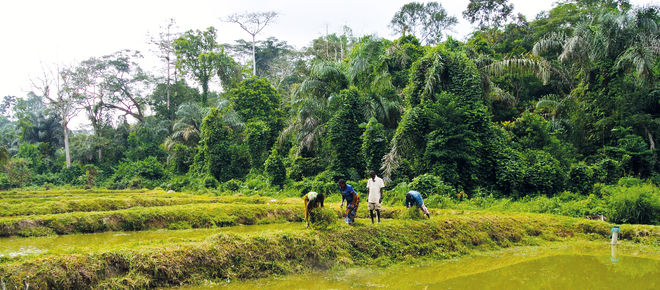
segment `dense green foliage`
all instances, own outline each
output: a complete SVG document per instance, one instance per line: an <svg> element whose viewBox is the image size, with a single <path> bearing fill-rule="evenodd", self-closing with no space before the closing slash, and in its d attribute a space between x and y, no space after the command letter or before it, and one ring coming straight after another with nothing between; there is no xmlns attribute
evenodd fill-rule
<svg viewBox="0 0 660 290"><path fill-rule="evenodd" d="M612 215L612 221L656 222L657 194L634 193L603 194L601 189L633 176L649 184L660 184L660 165L657 159L656 139L660 132L660 96L657 40L660 36L660 10L657 6L633 7L626 1L563 1L528 21L508 1L471 1L462 15L479 27L463 42L443 35L457 21L438 2L405 4L391 19L392 29L402 37L391 40L372 35L354 37L349 28L310 41L310 46L299 50L274 37L255 43L256 76L231 56L252 54L251 43L240 39L236 44L219 44L215 28L190 30L158 44L168 69L175 63L176 69L160 79L139 67L140 53L126 50L85 60L54 76L91 124L91 131L68 131L66 119L44 90L29 93L25 98L6 96L0 104L0 190L31 186L73 185L118 188L160 187L177 190L220 190L256 193L281 189L281 195L298 195L305 189L334 194L337 178L349 179L360 192L368 170L374 170L388 182L388 189L415 188L436 204L468 203L489 197L525 202L602 203L593 210L568 210L586 215L600 212Z"/></svg>

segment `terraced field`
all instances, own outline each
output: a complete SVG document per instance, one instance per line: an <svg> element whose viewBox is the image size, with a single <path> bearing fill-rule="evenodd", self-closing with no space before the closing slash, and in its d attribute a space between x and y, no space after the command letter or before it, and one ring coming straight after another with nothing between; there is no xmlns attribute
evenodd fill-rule
<svg viewBox="0 0 660 290"><path fill-rule="evenodd" d="M607 223L549 215L468 211L435 210L431 220L411 220L406 209L398 207L386 208L383 214L385 219L381 225L370 225L366 219L366 208L361 208L357 216L362 217L353 227L337 222L322 230L305 228L301 200L297 198L278 199L256 196L217 196L157 191L62 190L58 191L17 191L0 193L0 277L7 289L24 288L26 284L31 288L142 288L163 287L231 280L241 280L332 269L339 267L382 267L419 258L442 259L504 248L586 240L607 242L611 225ZM622 225L622 240L651 249L660 249L660 228L656 226ZM339 205L330 199L325 210L340 217Z"/></svg>

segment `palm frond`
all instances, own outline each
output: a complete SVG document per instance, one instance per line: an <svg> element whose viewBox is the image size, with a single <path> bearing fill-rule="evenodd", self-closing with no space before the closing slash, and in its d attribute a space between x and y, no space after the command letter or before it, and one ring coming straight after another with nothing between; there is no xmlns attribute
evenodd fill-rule
<svg viewBox="0 0 660 290"><path fill-rule="evenodd" d="M532 52L536 55L540 55L551 51L557 49L557 50L562 48L564 44L566 37L563 33L552 33L546 37L539 40L534 46Z"/></svg>
<svg viewBox="0 0 660 290"><path fill-rule="evenodd" d="M426 82L422 94L428 97L432 96L434 93L434 89L440 82L440 77L444 70L444 61L440 53L436 53L433 62L431 66L427 71Z"/></svg>

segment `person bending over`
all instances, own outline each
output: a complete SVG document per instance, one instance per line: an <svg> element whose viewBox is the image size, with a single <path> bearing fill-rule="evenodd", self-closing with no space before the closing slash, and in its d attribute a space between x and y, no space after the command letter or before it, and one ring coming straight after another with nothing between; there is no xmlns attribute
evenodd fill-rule
<svg viewBox="0 0 660 290"><path fill-rule="evenodd" d="M322 193L312 192L308 192L304 197L304 201L305 211L304 213L305 219L307 223L307 227L309 227L309 217L312 209L319 207L324 207L324 196Z"/></svg>
<svg viewBox="0 0 660 290"><path fill-rule="evenodd" d="M428 210L425 205L424 205L422 196L419 192L415 191L410 191L406 194L405 199L405 205L408 209L409 208L414 205L418 207L417 208L422 210L427 217L430 218L430 215Z"/></svg>
<svg viewBox="0 0 660 290"><path fill-rule="evenodd" d="M340 207L343 207L344 201L346 201L345 222L349 225L353 223L356 216L357 209L359 204L359 197L357 193L350 184L346 184L346 180L340 179L338 182L340 192L342 196L342 201Z"/></svg>

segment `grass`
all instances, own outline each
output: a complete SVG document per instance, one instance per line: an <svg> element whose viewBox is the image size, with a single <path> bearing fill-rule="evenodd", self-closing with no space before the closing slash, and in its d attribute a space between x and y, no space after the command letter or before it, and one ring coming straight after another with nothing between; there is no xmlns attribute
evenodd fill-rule
<svg viewBox="0 0 660 290"><path fill-rule="evenodd" d="M205 241L156 247L112 250L88 254L67 254L44 256L0 263L0 277L4 277L9 290L20 286L25 278L34 288L138 288L161 287L200 282L204 280L247 279L327 269L338 266L358 266L381 265L383 261L402 261L420 257L439 259L468 254L472 252L505 248L514 246L539 245L550 241L589 240L607 241L610 227L609 223L549 215L492 213L468 215L436 216L430 220L393 220L381 225L335 226L323 231L301 229L253 235L219 234ZM622 238L659 247L660 228L656 226L622 225Z"/></svg>
<svg viewBox="0 0 660 290"><path fill-rule="evenodd" d="M262 204L271 203L272 198L262 197L220 196L203 196L176 194L172 194L171 196L161 195L154 196L150 195L139 195L131 196L127 195L113 196L95 196L91 197L85 196L76 196L37 198L22 198L0 199L0 217L27 215L38 215L53 214L73 212L83 212L104 211L133 208L134 207L149 207L190 204L217 203L235 203Z"/></svg>
<svg viewBox="0 0 660 290"><path fill-rule="evenodd" d="M303 212L301 206L289 204L270 205L262 204L194 204L154 207L139 207L115 211L81 212L45 215L6 217L0 217L0 237L22 235L20 236L29 236L54 233L58 234L87 233L110 231L134 231L174 227L186 224L193 228L202 228L238 225L239 224L254 224L263 219L269 220L302 221Z"/></svg>
<svg viewBox="0 0 660 290"><path fill-rule="evenodd" d="M386 266L392 263L419 258L442 259L480 251L574 240L608 240L612 224L549 214L515 213L521 211L557 213L556 208L579 209L594 207L588 198L564 202L561 197L513 201L483 197L461 202L433 197L425 200L433 217L428 221L416 208L409 210L398 204L394 195L387 197L390 205L383 208L380 217L389 219L374 227L358 220L352 227L339 222L343 213L338 204L338 195L330 195L325 208L314 213L318 222L311 229L291 228L266 233L246 234L219 234L205 240L103 248L88 252L59 252L15 258L0 258L0 276L7 284L7 289L19 288L26 279L32 288L145 288L193 284L209 280L257 278L327 269L340 266ZM162 190L139 190L125 191L58 188L50 191L22 190L0 193L0 236L34 236L111 231L138 231L150 229L185 229L303 221L303 207L301 198L283 195L276 200L272 197L181 193L168 193ZM645 225L621 225L621 239L656 248L660 247L660 227ZM358 211L358 218L368 218L366 203ZM584 216L584 212L576 211L575 216Z"/></svg>

